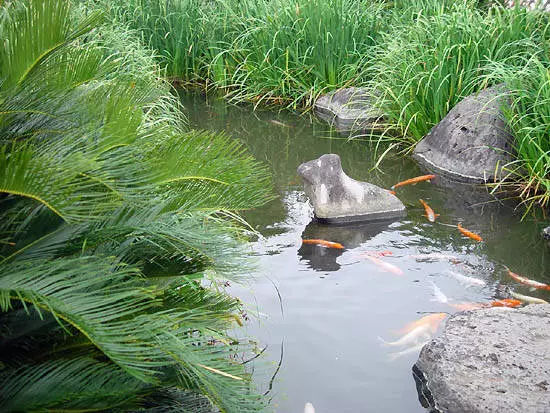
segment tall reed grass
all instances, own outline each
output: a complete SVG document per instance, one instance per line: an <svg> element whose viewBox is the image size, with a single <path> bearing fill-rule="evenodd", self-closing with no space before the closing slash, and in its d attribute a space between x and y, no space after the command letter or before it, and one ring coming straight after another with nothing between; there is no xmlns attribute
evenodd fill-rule
<svg viewBox="0 0 550 413"><path fill-rule="evenodd" d="M514 149L516 153L516 160L505 167L511 179L499 184L497 188L511 185L519 190L519 194L527 207L527 211L537 204L544 207L550 206L550 69L549 54L541 53L528 60L524 67L520 70L512 70L506 65L494 63L492 77L505 82L507 86L507 105L503 106L503 111L515 141Z"/></svg>
<svg viewBox="0 0 550 413"><path fill-rule="evenodd" d="M345 86L366 86L370 89L387 121L387 138L410 149L463 98L488 86L505 81L513 85L513 105L508 120L517 137L518 161L510 167L511 174L523 174L525 197L543 196L538 200L546 205L550 198L548 147L545 142L547 101L543 70L550 55L547 14L517 8L512 10L496 6L496 1L477 0L201 0L93 0L108 9L113 19L138 31L143 41L156 51L168 75L177 80L223 90L227 98L235 102L252 101L258 104L275 104L294 108L310 108L321 93ZM525 63L533 56L539 56L538 66L532 62L524 69ZM521 76L534 76L529 82Z"/></svg>
<svg viewBox="0 0 550 413"><path fill-rule="evenodd" d="M488 86L487 70L489 61L506 62L510 68L523 62L523 58L539 52L546 37L546 18L539 13L531 13L524 10L508 10L495 8L486 13L464 5L448 13L432 16L419 15L414 23L397 27L386 35L379 48L375 76L371 85L380 95L379 104L386 115L389 123L406 144L413 145L423 137L435 125L464 97Z"/></svg>
<svg viewBox="0 0 550 413"><path fill-rule="evenodd" d="M285 103L295 108L301 105L311 105L316 97L323 91L354 84L363 84L368 80L372 50L387 21L384 2L348 0L219 0L210 2L202 0L115 0L104 3L115 20L141 32L143 40L159 54L169 76L185 82L199 82L226 90L233 100L249 100L267 103Z"/></svg>

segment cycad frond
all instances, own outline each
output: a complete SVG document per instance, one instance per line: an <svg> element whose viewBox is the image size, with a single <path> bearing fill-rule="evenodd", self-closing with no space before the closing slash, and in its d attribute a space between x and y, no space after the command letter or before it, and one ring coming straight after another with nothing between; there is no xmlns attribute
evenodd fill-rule
<svg viewBox="0 0 550 413"><path fill-rule="evenodd" d="M193 131L186 134L177 134L157 141L148 154L158 173L157 182L163 194L169 193L174 203L174 207L177 205L186 209L217 209L238 210L247 209L264 203L271 198L271 181L266 169L245 152L244 146L222 134L203 131Z"/></svg>
<svg viewBox="0 0 550 413"><path fill-rule="evenodd" d="M51 54L93 28L97 23L100 16L97 12L82 20L73 31L69 20L69 3L52 0L44 0L39 2L19 2L9 3L3 7L12 8L3 16L2 27L2 33L4 40L0 45L0 71L4 80L3 87L8 88L21 84L30 73L46 58Z"/></svg>
<svg viewBox="0 0 550 413"><path fill-rule="evenodd" d="M91 29L98 17L71 14L73 3L60 0L0 2L0 35L7 40L0 45L0 301L0 328L10 332L0 335L1 388L0 401L3 410L107 409L122 410L153 406L161 393L174 391L173 405L185 409L197 400L189 395L197 393L224 411L243 412L261 411L264 402L252 389L249 375L238 357L255 349L251 343L239 343L226 333L238 323L242 304L217 288L215 278L237 277L250 268L241 243L248 234L236 212L261 204L271 197L268 171L243 152L243 146L223 135L184 131L176 99L169 95L166 83L158 80L154 63L136 40Z"/></svg>
<svg viewBox="0 0 550 413"><path fill-rule="evenodd" d="M112 363L101 362L88 357L81 357L69 359L61 359L33 365L25 365L9 373L0 374L0 385L3 395L0 399L0 411L33 411L50 409L68 411L99 411L109 409L114 409L123 404L129 407L141 398L140 393L146 389L147 385L134 378Z"/></svg>
<svg viewBox="0 0 550 413"><path fill-rule="evenodd" d="M137 271L130 267L118 266L113 261L96 257L81 257L72 259L62 259L46 262L28 261L1 266L2 276L0 280L0 310L5 311L11 309L11 300L20 300L23 305L31 304L39 311L49 311L62 325L66 323L81 333L114 362L130 374L140 379L150 381L155 373L155 357L146 341L147 333L142 330L142 323L132 324L128 319L159 305L152 295L136 283Z"/></svg>

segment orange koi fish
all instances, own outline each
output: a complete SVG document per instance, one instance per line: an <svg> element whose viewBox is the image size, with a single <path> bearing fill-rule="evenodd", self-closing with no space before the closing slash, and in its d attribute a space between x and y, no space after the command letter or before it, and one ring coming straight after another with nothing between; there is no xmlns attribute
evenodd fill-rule
<svg viewBox="0 0 550 413"><path fill-rule="evenodd" d="M462 227L459 222L459 224L457 226L459 231L464 235L474 240L480 242L484 240L478 235Z"/></svg>
<svg viewBox="0 0 550 413"><path fill-rule="evenodd" d="M435 314L430 314L423 317L417 320L407 324L405 327L397 332L399 334L406 334L420 326L424 325L428 325L433 333L436 332L441 322L447 317L447 313L433 313Z"/></svg>
<svg viewBox="0 0 550 413"><path fill-rule="evenodd" d="M527 285L534 288L541 289L550 290L550 286L546 284L533 280L521 276L517 274L512 272L511 270L507 269L510 276L511 277L520 283Z"/></svg>
<svg viewBox="0 0 550 413"><path fill-rule="evenodd" d="M497 300L490 303L491 308L492 307L517 307L521 305L523 303L519 300L515 299L500 299L502 300Z"/></svg>
<svg viewBox="0 0 550 413"><path fill-rule="evenodd" d="M392 273L398 275L403 275L403 271L398 267L394 265L381 260L379 258L372 256L368 255L364 257L368 259L372 262L375 263L378 267L384 271Z"/></svg>
<svg viewBox="0 0 550 413"><path fill-rule="evenodd" d="M435 222L436 217L440 216L438 215L440 214L435 214L433 210L424 200L420 199L419 201L423 206L425 210L426 214L425 216L427 217L429 222Z"/></svg>
<svg viewBox="0 0 550 413"><path fill-rule="evenodd" d="M391 187L392 190L399 187L412 184L415 184L419 182L431 180L437 176L432 174L430 175L424 175L405 180L400 182L396 184Z"/></svg>
<svg viewBox="0 0 550 413"><path fill-rule="evenodd" d="M328 241L320 239L303 239L301 244L313 244L318 245L329 248L342 249L346 248L341 244L336 242L334 242Z"/></svg>

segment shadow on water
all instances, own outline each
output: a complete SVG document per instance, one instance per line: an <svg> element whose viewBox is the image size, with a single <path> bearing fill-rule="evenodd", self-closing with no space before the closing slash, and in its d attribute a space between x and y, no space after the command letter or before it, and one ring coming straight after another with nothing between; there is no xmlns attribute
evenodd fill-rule
<svg viewBox="0 0 550 413"><path fill-rule="evenodd" d="M345 249L329 248L320 245L312 244L302 244L298 251L301 261L306 261L312 270L326 272L339 270L342 266L336 261L346 250L357 248L383 231L387 229L394 220L376 222L359 224L337 225L329 225L321 223L314 219L307 226L302 233L302 239L315 239L328 240L342 244Z"/></svg>

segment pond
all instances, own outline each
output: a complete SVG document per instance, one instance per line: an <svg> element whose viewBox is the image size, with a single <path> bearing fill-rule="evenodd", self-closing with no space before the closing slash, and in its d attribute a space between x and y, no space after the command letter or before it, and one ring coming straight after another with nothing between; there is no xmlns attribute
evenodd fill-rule
<svg viewBox="0 0 550 413"><path fill-rule="evenodd" d="M411 158L390 154L375 168L381 149L359 141L349 141L311 117L228 105L220 100L181 93L191 127L224 132L244 143L257 159L270 166L278 198L263 207L244 213L245 218L262 236L251 248L259 263L251 285L230 287L229 292L240 297L255 315L246 326L246 333L258 339L268 364L255 372L258 386L270 396L275 412L302 413L306 402L313 403L317 413L376 412L425 412L419 401L412 372L422 341L392 346L384 342L399 340L410 323L432 313L452 314L470 303L488 303L502 296L503 287L508 286L517 292L550 300L548 292L533 291L516 283L507 275L507 268L529 278L549 283L550 254L539 234L545 223L528 217L520 222L521 214L508 203L500 202L470 186L449 184L438 177L434 181L398 188L397 195L407 207L408 215L404 219L367 225L325 226L312 221L312 211L296 172L297 165L328 153L337 153L341 158L344 171L353 178L387 188L400 181L426 173ZM345 249L327 248L313 244L302 244L301 239L322 239L341 243ZM418 199L424 199L440 216L435 223L428 223ZM457 223L481 235L485 241L480 243L459 235Z"/></svg>

